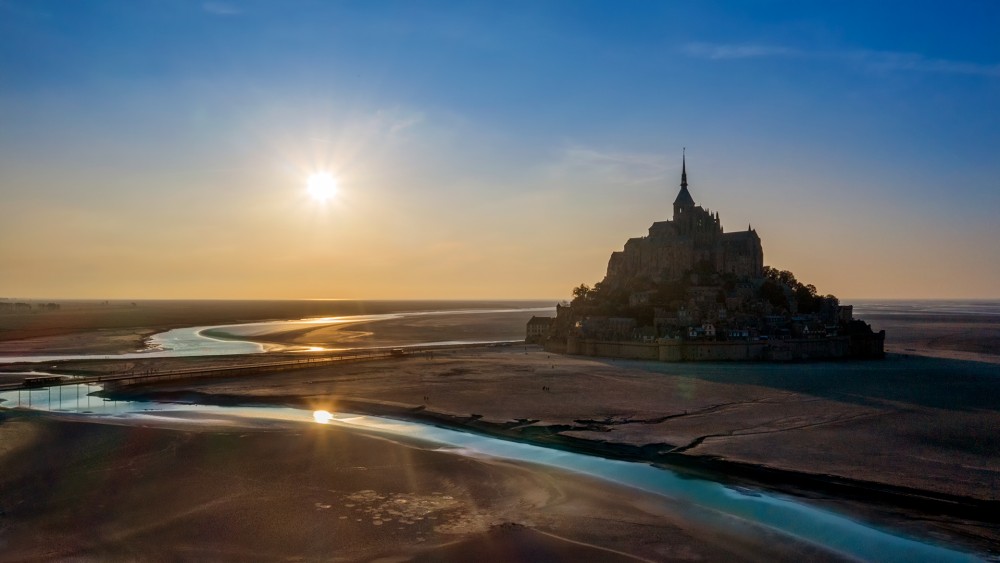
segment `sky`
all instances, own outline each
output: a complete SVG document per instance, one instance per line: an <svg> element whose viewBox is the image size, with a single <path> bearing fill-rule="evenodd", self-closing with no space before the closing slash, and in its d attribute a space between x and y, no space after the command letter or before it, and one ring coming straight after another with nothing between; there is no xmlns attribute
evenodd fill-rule
<svg viewBox="0 0 1000 563"><path fill-rule="evenodd" d="M0 0L0 296L28 298L440 299L567 298L574 286L601 281L611 253L671 214L685 146L691 194L698 204L719 212L727 232L754 227L763 240L765 262L840 298L1000 298L1000 4L993 2L780 2L518 0L499 2L64 0ZM336 194L322 201L308 194L308 178L323 171L337 179Z"/></svg>

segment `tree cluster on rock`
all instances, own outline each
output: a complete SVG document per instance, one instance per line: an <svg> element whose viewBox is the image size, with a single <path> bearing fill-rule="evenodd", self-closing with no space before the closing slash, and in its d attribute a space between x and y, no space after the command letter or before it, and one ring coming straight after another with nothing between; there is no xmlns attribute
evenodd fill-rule
<svg viewBox="0 0 1000 563"><path fill-rule="evenodd" d="M850 323L849 313L843 318L839 300L834 295L821 295L814 285L801 283L792 272L765 266L758 278L714 271L708 263L703 267L695 267L679 278L655 280L648 276L635 276L624 283L610 284L603 281L591 286L581 284L572 290L572 300L554 324L554 335L576 333L595 338L630 338L624 331L623 319L634 321L631 337L645 339L658 337L709 338L717 340L759 338L811 338L841 334L863 333L869 327Z"/></svg>
<svg viewBox="0 0 1000 563"><path fill-rule="evenodd" d="M839 300L833 295L822 296L818 294L816 287L811 284L803 284L797 280L792 272L765 266L763 270L763 278L758 290L758 295L776 308L789 312L795 312L801 314L820 314L829 309L835 310L839 305Z"/></svg>

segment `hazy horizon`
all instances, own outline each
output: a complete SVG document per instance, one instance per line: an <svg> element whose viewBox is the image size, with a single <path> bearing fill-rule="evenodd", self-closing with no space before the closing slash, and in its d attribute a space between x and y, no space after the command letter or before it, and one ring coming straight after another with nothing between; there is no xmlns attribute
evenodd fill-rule
<svg viewBox="0 0 1000 563"><path fill-rule="evenodd" d="M601 281L611 253L670 215L680 179L681 151L686 146L690 191L696 203L719 213L726 232L754 227L763 240L764 262L843 299L1000 299L1000 158L1000 45L995 32L1000 5L977 2L921 11L904 2L815 4L778 1L751 9L736 2L664 3L528 2L464 5L444 2L272 3L251 0L168 2L0 0L0 186L5 214L0 226L0 294L27 298L142 299L537 299L537 295L571 296L572 287Z"/></svg>
<svg viewBox="0 0 1000 563"><path fill-rule="evenodd" d="M501 297L489 298L324 298L230 298L200 297L186 298L126 297L76 297L72 298L45 296L38 297L26 296L0 296L0 300L34 302L91 303L99 304L103 302L129 304L133 302L241 302L330 302L415 303L419 302L436 303L537 303L542 304L551 303L553 307L558 303L568 303L572 297L540 298L505 298ZM892 303L972 303L981 302L1000 303L1000 298L993 297L944 298L938 297L916 298L894 297L849 297L835 296L845 305L861 302Z"/></svg>

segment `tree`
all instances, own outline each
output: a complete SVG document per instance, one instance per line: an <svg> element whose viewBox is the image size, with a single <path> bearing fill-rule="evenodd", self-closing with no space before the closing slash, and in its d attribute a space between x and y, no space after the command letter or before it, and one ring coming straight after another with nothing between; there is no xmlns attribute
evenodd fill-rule
<svg viewBox="0 0 1000 563"><path fill-rule="evenodd" d="M787 309L788 303L783 286L776 282L768 279L761 286L759 290L760 297L770 303L772 306Z"/></svg>
<svg viewBox="0 0 1000 563"><path fill-rule="evenodd" d="M789 303L785 292L790 292L797 312L805 314L822 312L826 308L830 308L831 298L835 309L837 301L835 297L831 295L824 297L819 295L817 288L811 284L803 284L797 280L792 272L765 266L762 272L765 280L759 291L759 295L775 306L787 308ZM782 294L779 300L778 290L780 289Z"/></svg>

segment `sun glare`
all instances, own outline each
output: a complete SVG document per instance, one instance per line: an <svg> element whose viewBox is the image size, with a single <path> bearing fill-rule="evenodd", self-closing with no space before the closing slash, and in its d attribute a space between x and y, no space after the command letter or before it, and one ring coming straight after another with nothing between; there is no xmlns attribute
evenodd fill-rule
<svg viewBox="0 0 1000 563"><path fill-rule="evenodd" d="M332 414L326 411L322 410L318 410L313 412L313 417L315 422L319 423L324 424L328 423L334 418Z"/></svg>
<svg viewBox="0 0 1000 563"><path fill-rule="evenodd" d="M337 189L337 184L336 179L326 172L312 174L307 181L307 189L312 198L318 201L323 202L335 196Z"/></svg>

